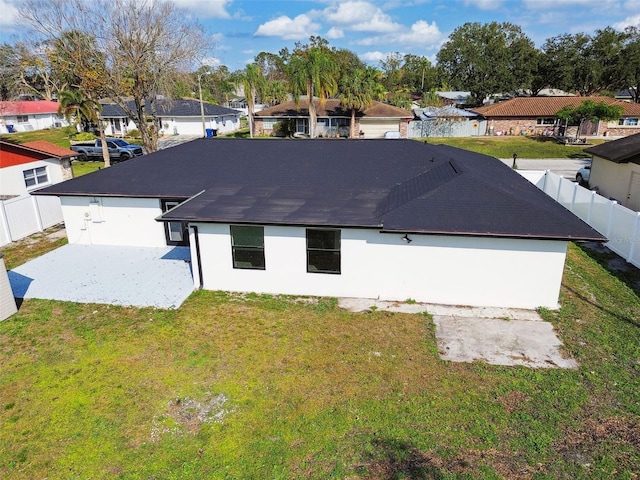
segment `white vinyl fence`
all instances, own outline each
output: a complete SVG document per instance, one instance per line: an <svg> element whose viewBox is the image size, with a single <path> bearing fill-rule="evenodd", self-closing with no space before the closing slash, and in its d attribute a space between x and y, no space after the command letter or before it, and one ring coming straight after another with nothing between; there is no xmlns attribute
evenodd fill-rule
<svg viewBox="0 0 640 480"><path fill-rule="evenodd" d="M8 200L0 201L0 246L2 246L30 235L44 230L63 221L62 211L59 198L46 196L35 196L27 195L14 198Z"/></svg>
<svg viewBox="0 0 640 480"><path fill-rule="evenodd" d="M600 233L608 238L607 247L635 266L640 268L640 213L629 209L592 191L582 187L571 181L549 171L543 172L525 172L521 174Z"/></svg>

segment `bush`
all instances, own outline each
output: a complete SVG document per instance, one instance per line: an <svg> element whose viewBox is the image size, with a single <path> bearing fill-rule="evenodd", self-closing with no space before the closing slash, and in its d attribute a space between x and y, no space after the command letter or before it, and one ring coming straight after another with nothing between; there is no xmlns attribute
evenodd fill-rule
<svg viewBox="0 0 640 480"><path fill-rule="evenodd" d="M295 133L296 125L295 120L291 119L287 120L284 120L276 122L273 127L273 135L277 137L291 137Z"/></svg>
<svg viewBox="0 0 640 480"><path fill-rule="evenodd" d="M93 133L87 132L81 132L71 136L70 135L70 139L74 141L90 141L95 139L96 137Z"/></svg>
<svg viewBox="0 0 640 480"><path fill-rule="evenodd" d="M132 129L127 132L126 136L132 138L141 138L140 133L138 129Z"/></svg>

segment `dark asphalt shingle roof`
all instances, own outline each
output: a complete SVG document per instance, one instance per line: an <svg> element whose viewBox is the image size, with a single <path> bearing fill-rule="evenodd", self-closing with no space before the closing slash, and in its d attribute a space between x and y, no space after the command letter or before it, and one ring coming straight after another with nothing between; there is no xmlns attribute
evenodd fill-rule
<svg viewBox="0 0 640 480"><path fill-rule="evenodd" d="M175 99L171 100L165 99L157 99L155 102L157 115L161 116L186 117L200 117L201 113L199 100L191 99ZM218 116L239 115L240 111L204 102L203 103L205 116ZM102 111L101 115L103 118L120 117L128 117L123 109L115 103L105 103L102 107ZM151 109L148 101L145 105L145 113L151 115ZM133 101L128 101L127 104L132 110L135 110Z"/></svg>
<svg viewBox="0 0 640 480"><path fill-rule="evenodd" d="M133 159L103 170L39 190L37 194L67 196L106 196L192 199L164 215L163 219L202 222L239 223L378 228L384 231L579 240L583 239L602 240L602 236L517 173L495 158L447 146L426 144L410 140L349 140L199 139L188 143Z"/></svg>
<svg viewBox="0 0 640 480"><path fill-rule="evenodd" d="M640 164L640 133L639 133L608 142L585 149L586 152L616 163L636 163Z"/></svg>

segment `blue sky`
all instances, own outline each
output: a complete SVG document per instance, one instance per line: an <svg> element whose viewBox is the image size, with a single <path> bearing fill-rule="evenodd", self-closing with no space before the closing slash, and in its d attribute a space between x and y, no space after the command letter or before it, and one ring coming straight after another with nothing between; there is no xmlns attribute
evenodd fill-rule
<svg viewBox="0 0 640 480"><path fill-rule="evenodd" d="M331 46L350 49L368 63L379 67L379 60L392 52L410 53L427 57L433 61L439 48L455 28L467 22L509 22L517 25L540 47L546 38L563 33L591 32L609 26L622 30L627 25L640 25L640 0L341 0L169 0L190 12L201 23L212 38L209 63L227 65L230 70L240 69L262 51L276 53L283 47L293 48L296 41L306 42L310 35L319 35L328 40ZM16 25L17 13L21 0L0 0L0 42L12 42L21 32Z"/></svg>

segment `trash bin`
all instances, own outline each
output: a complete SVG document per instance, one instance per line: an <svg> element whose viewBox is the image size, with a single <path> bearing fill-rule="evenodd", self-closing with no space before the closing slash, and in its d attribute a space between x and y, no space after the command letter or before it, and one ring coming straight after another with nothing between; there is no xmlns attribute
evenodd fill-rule
<svg viewBox="0 0 640 480"><path fill-rule="evenodd" d="M8 125L10 124L6 125L8 133L15 133L14 125Z"/></svg>
<svg viewBox="0 0 640 480"><path fill-rule="evenodd" d="M206 137L209 138L213 137L214 135L214 130L212 129L206 129Z"/></svg>
<svg viewBox="0 0 640 480"><path fill-rule="evenodd" d="M212 136L215 137L217 136L217 129L212 129Z"/></svg>

